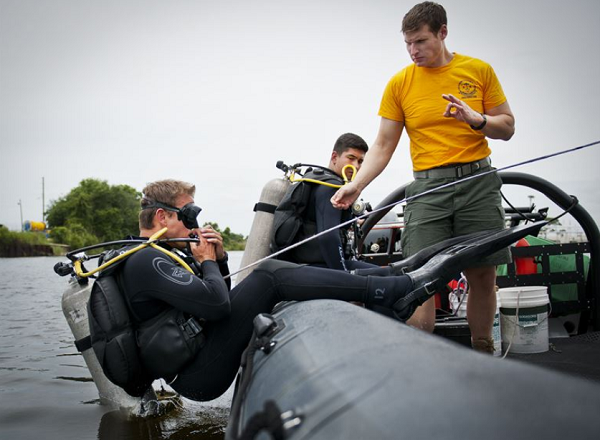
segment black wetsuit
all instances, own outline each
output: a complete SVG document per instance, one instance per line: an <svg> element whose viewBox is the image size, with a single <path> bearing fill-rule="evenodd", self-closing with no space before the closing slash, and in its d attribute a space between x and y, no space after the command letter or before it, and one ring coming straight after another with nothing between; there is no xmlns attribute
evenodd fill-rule
<svg viewBox="0 0 600 440"><path fill-rule="evenodd" d="M352 259L346 249L346 243L345 236L350 225L344 228L336 229L292 250L284 255L291 254L288 260L301 264L309 264L339 270L348 271L361 268L373 268L372 264ZM305 214L304 234L298 237L298 241L336 226L351 219L350 210L340 210L333 207L330 200L338 189L321 184L304 183L313 187L310 197L306 215Z"/></svg>
<svg viewBox="0 0 600 440"><path fill-rule="evenodd" d="M213 399L225 392L234 379L239 367L241 356L251 337L254 317L260 313L269 313L278 302L288 300L333 299L364 302L375 307L390 307L400 293L407 293L412 287L412 282L407 276L395 277L363 277L316 267L295 265L287 262L270 260L260 265L238 285L230 291L221 274L227 270L226 263L220 265L213 261L206 261L199 265L202 273L199 277L189 273L160 251L151 248L147 248L135 253L125 260L117 275L118 282L128 299L135 320L142 321L150 319L169 307L174 307L191 314L204 321L203 325L207 343L191 364L181 371L172 385L175 390L187 398L204 401Z"/></svg>

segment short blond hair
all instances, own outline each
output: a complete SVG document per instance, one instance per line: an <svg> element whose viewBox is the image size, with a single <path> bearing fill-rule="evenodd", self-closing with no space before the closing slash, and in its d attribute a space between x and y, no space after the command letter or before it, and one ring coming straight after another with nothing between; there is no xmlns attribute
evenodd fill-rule
<svg viewBox="0 0 600 440"><path fill-rule="evenodd" d="M141 210L139 216L139 222L140 228L147 229L152 229L154 217L158 208L157 207L147 208L157 202L173 206L177 203L177 199L182 195L189 195L194 198L196 188L195 185L185 182L172 179L167 179L150 183L142 190L143 196L141 200Z"/></svg>

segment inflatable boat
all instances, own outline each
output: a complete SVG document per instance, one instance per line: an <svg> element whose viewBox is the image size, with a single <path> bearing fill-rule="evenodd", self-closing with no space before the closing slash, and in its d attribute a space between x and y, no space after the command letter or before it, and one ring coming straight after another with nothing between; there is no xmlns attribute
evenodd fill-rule
<svg viewBox="0 0 600 440"><path fill-rule="evenodd" d="M480 439L532 438L557 439L571 438L575 435L585 438L596 438L600 430L600 385L543 368L508 359L503 360L479 353L441 337L428 334L351 304L337 301L320 300L285 305L271 315L260 315L255 321L255 335L244 357L242 370L238 378L226 438L232 440L253 438L268 439L433 439L437 438Z"/></svg>
<svg viewBox="0 0 600 440"><path fill-rule="evenodd" d="M517 360L500 359L478 353L452 340L452 335L443 338L413 329L394 320L348 303L323 300L282 305L270 315L261 315L255 319L255 335L243 357L225 439L406 439L458 438L462 439L551 438L562 439L577 436L596 438L600 432L600 375L591 381ZM567 246L536 246L512 249L514 258L537 258L540 273L520 273L512 264L498 280L500 287L537 285L547 286L553 315L577 316L577 325L571 331L574 335L589 334L597 336L584 342L588 364L600 360L600 317L597 306L600 301L599 277L600 235L594 221L576 199L545 180L527 174L508 172L500 174L505 185L521 185L537 190L571 214L584 230L589 242ZM379 265L402 259L397 247L401 227L390 225L388 238L379 229L379 253L362 257ZM251 249L242 266L268 254L268 246L259 232L269 228L268 209L256 215L249 242ZM365 221L358 249L362 248L370 230L405 196L406 184L393 192L375 208L378 212ZM510 214L510 222L545 219L547 212L515 208ZM572 253L576 262L572 268L554 274L551 265L554 256ZM264 189L260 199L267 202L281 191L281 184L275 181ZM570 283L575 285L575 294L560 302L558 289ZM589 270L583 268L584 254L590 254ZM579 368L581 364L573 363L565 372Z"/></svg>

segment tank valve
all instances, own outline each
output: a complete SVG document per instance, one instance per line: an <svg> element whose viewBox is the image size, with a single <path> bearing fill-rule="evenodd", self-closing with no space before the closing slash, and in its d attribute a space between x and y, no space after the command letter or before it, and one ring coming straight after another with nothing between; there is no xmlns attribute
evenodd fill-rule
<svg viewBox="0 0 600 440"><path fill-rule="evenodd" d="M73 274L73 267L72 265L67 263L59 262L54 267L54 269L55 273L62 277L63 276L65 276Z"/></svg>
<svg viewBox="0 0 600 440"><path fill-rule="evenodd" d="M352 211L353 215L358 217L359 216L363 215L366 211L371 211L372 209L371 204L362 200L358 200L353 203L352 207Z"/></svg>

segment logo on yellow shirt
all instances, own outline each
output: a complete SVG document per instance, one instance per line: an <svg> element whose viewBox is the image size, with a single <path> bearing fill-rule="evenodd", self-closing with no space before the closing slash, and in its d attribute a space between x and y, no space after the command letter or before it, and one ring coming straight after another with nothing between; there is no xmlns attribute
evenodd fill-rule
<svg viewBox="0 0 600 440"><path fill-rule="evenodd" d="M464 80L459 82L458 87L459 94L461 95L463 99L466 98L472 98L476 97L477 90L476 85L471 82L467 80Z"/></svg>

